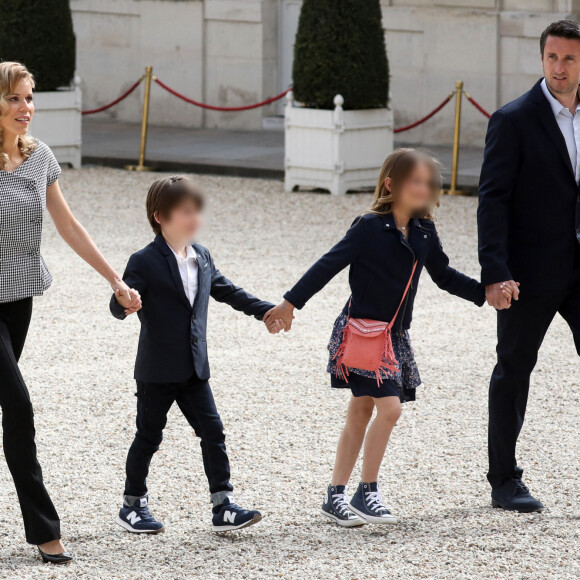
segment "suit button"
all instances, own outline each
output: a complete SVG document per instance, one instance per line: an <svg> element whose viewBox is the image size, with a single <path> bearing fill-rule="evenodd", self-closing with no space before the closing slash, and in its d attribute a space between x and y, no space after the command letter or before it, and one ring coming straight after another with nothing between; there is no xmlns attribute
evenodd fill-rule
<svg viewBox="0 0 580 580"><path fill-rule="evenodd" d="M192 343L193 345L197 345L198 340L197 337L192 337Z"/></svg>
<svg viewBox="0 0 580 580"><path fill-rule="evenodd" d="M192 314L192 321L195 321L196 319L196 315L194 314Z"/></svg>

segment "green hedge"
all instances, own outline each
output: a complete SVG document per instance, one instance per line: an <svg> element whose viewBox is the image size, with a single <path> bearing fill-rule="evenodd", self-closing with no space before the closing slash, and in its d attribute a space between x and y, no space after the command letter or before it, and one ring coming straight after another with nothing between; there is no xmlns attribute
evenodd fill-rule
<svg viewBox="0 0 580 580"><path fill-rule="evenodd" d="M294 54L293 83L295 98L309 107L328 109L334 108L333 99L336 94L341 94L345 100L344 109L362 109L386 107L388 103L389 87L389 71L382 25L380 0L304 0L300 16Z"/></svg>
<svg viewBox="0 0 580 580"><path fill-rule="evenodd" d="M69 0L0 0L0 60L14 60L22 63L34 74L37 85L36 90L47 91L70 85L74 77L76 62L76 45Z"/></svg>

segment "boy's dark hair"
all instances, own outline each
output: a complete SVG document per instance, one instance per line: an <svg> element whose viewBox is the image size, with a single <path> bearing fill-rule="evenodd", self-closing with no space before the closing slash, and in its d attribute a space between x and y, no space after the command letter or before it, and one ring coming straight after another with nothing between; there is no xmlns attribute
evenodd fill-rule
<svg viewBox="0 0 580 580"><path fill-rule="evenodd" d="M551 23L542 33L540 39L541 56L543 57L545 46L548 36L551 36L569 39L576 39L580 40L580 24L570 19L564 19Z"/></svg>
<svg viewBox="0 0 580 580"><path fill-rule="evenodd" d="M161 225L156 221L155 216L168 217L172 210L184 201L188 199L194 202L198 209L202 210L204 206L204 197L191 180L184 176L172 176L156 180L151 186L148 192L146 202L147 216L153 231L157 234L161 233Z"/></svg>

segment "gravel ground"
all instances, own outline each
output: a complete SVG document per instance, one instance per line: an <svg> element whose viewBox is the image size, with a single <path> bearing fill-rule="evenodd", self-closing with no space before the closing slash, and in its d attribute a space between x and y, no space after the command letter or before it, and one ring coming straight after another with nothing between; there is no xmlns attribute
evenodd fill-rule
<svg viewBox="0 0 580 580"><path fill-rule="evenodd" d="M579 578L580 465L578 362L569 330L558 318L547 336L534 377L528 419L518 448L528 484L549 508L543 515L514 515L490 509L486 480L486 388L494 361L494 313L439 292L426 273L419 292L412 335L424 384L415 403L406 405L389 447L381 476L384 495L402 522L396 527L343 530L322 520L318 512L331 471L334 451L348 400L347 392L331 392L325 372L326 344L334 318L349 294L344 272L299 313L292 333L269 337L261 324L217 303L211 306L209 344L215 394L226 428L238 499L242 505L259 507L266 516L258 526L222 538L209 532L209 504L198 443L183 417L173 408L160 452L155 456L150 483L152 512L167 525L167 533L154 537L131 536L113 523L123 490L124 458L134 432L135 403L132 370L137 341L138 319L119 322L108 313L108 286L63 244L51 224L46 227L44 254L56 281L49 292L37 302L22 367L35 403L39 453L48 487L61 515L64 538L77 560L66 569L41 564L25 541L13 484L3 461L0 467L0 578L108 578L145 579L216 578L367 579L392 578L499 579ZM317 194L284 194L281 182L201 176L195 178L207 192L211 206L202 242L209 246L219 267L229 277L260 296L275 301L319 255L344 233L353 217L367 205L371 196L362 193L337 199ZM144 194L155 175L91 168L64 172L61 181L70 204L113 264L121 270L130 254L152 239L144 214ZM437 217L442 240L456 267L476 276L475 198L445 198Z"/></svg>

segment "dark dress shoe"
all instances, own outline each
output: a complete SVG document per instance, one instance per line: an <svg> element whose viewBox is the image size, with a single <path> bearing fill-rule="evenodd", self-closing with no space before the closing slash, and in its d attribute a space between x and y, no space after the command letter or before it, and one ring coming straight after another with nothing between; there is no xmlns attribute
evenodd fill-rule
<svg viewBox="0 0 580 580"><path fill-rule="evenodd" d="M48 554L44 552L38 547L39 552L42 558L43 562L47 563L58 564L64 564L68 563L73 560L73 556L68 552L57 554Z"/></svg>
<svg viewBox="0 0 580 580"><path fill-rule="evenodd" d="M545 506L531 495L529 490L520 479L515 480L510 480L500 487L492 490L492 507L512 511L523 513L540 512L544 510Z"/></svg>

